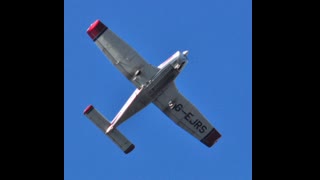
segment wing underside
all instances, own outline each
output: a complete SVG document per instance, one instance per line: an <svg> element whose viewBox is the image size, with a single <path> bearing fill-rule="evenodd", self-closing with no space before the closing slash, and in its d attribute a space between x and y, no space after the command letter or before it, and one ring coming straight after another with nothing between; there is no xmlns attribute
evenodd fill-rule
<svg viewBox="0 0 320 180"><path fill-rule="evenodd" d="M139 88L153 77L159 70L159 68L153 66L145 61L135 50L103 24L101 21L97 20L91 25L87 31L89 35L94 41L99 48L107 57L114 66L129 80L138 88Z"/></svg>
<svg viewBox="0 0 320 180"><path fill-rule="evenodd" d="M179 126L206 145L206 146L210 147L222 136L199 111L196 107L187 100L177 89L174 83L175 82L171 82L166 90L156 99L152 102L161 110L172 120Z"/></svg>

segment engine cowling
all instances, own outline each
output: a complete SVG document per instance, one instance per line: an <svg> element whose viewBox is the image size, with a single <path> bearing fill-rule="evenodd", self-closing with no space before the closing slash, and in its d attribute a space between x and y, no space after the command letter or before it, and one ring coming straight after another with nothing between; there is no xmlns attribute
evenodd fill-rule
<svg viewBox="0 0 320 180"><path fill-rule="evenodd" d="M186 51L188 50L184 51L181 53L180 54L178 59L174 62L173 67L179 71L179 72L182 71L183 67L184 68L188 61L187 54L188 56L188 51Z"/></svg>

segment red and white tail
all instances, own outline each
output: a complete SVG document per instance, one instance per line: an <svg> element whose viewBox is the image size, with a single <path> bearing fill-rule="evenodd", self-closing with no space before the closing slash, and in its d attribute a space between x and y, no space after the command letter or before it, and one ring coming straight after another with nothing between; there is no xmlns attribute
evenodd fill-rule
<svg viewBox="0 0 320 180"><path fill-rule="evenodd" d="M110 132L106 133L109 126L110 126L110 122L96 109L91 105L89 105L84 111L84 115L92 121L97 127L103 131L103 133L107 135L113 142L119 146L122 151L126 154L130 153L135 147L121 132L116 129L117 128L111 130Z"/></svg>

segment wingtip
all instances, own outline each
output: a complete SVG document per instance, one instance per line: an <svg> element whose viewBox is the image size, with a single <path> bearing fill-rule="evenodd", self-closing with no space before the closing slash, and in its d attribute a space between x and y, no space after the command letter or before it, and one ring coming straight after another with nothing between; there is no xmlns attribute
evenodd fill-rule
<svg viewBox="0 0 320 180"><path fill-rule="evenodd" d="M83 114L87 114L94 109L94 108L91 104L87 106L83 112Z"/></svg>
<svg viewBox="0 0 320 180"><path fill-rule="evenodd" d="M211 147L221 138L221 134L215 129L213 129L205 138L201 140L202 143L209 147Z"/></svg>
<svg viewBox="0 0 320 180"><path fill-rule="evenodd" d="M132 144L128 147L129 148L125 150L124 153L127 154L131 152L135 147L135 146L136 145Z"/></svg>
<svg viewBox="0 0 320 180"><path fill-rule="evenodd" d="M92 23L87 30L87 33L94 42L107 28L108 30L107 26L106 26L98 19Z"/></svg>

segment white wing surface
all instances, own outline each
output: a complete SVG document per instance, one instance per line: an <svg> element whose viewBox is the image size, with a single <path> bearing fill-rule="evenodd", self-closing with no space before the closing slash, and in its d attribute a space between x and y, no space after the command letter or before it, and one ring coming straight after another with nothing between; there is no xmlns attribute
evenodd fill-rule
<svg viewBox="0 0 320 180"><path fill-rule="evenodd" d="M185 130L204 144L209 147L210 147L222 136L199 111L196 107L187 100L177 89L173 81L172 83L168 84L168 88L157 98L152 102L161 110L172 120L179 126Z"/></svg>
<svg viewBox="0 0 320 180"><path fill-rule="evenodd" d="M91 24L87 31L88 34L116 68L129 80L138 88L139 88L154 76L159 70L158 68L153 66L149 64L131 47L114 33L100 21L96 20L95 22Z"/></svg>

